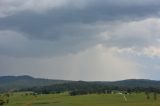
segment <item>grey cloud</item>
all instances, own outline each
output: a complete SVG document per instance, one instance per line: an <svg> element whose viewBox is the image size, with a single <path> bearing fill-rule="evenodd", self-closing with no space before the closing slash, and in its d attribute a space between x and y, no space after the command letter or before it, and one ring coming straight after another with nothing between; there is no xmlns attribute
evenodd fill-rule
<svg viewBox="0 0 160 106"><path fill-rule="evenodd" d="M69 3L69 4L59 8L51 10L48 11L43 14L40 14L33 12L25 10L25 11L18 13L8 17L1 18L0 21L0 28L3 29L8 29L19 30L23 32L28 33L29 37L34 38L51 39L55 39L60 36L63 36L63 30L66 35L70 35L72 31L72 28L65 31L64 31L66 27L63 26L65 26L77 24L90 24L95 23L100 21L104 22L109 21L114 21L121 20L119 21L128 20L132 20L150 17L154 16L158 16L160 11L160 2L156 0L146 0L134 1L122 0L118 1L104 0L99 1L95 0L87 0L87 6L84 8L80 9L73 6ZM79 33L84 31L80 29Z"/></svg>
<svg viewBox="0 0 160 106"><path fill-rule="evenodd" d="M159 56L160 32L160 1L158 0L0 0L0 71L1 75L6 75L10 74L13 75L27 74L41 77L80 80L116 80L111 76L116 76L116 79L132 78L152 78L156 77L158 79L158 66L156 70L152 64L159 64L159 58L155 57L153 61L149 56ZM153 72L157 70L151 77L150 67L152 67ZM147 59L143 59L143 57L147 57Z"/></svg>
<svg viewBox="0 0 160 106"><path fill-rule="evenodd" d="M80 0L77 4L71 0L69 2L59 6L58 8L48 7L51 9L46 9L47 5L45 8L47 11L43 11L42 7L41 13L34 11L33 6L29 10L27 7L21 11L17 11L13 14L0 18L0 30L3 31L7 30L19 33L26 38L25 42L17 43L24 46L20 47L15 47L11 46L17 44L15 40L14 43L10 43L4 47L1 46L1 54L6 54L14 56L34 56L36 55L41 56L61 54L79 51L88 47L96 45L97 43L101 43L105 41L98 36L101 32L105 31L107 27L103 27L103 22L111 26L113 22L119 21L122 23L127 21L129 22L137 20L141 20L145 19L149 17L158 17L160 10L160 1L156 0L135 0L137 1L123 0L116 1L110 0L103 0L99 1L95 0L87 0L82 2L81 7L77 7ZM127 37L127 36L121 36L114 38L110 39L110 41L107 41L107 45L116 46L124 46L128 45L132 46L135 40L138 42L146 42L145 38L140 40L138 36L136 37L131 36ZM48 2L53 2L52 0L48 0ZM124 42L129 40L131 42ZM35 2L34 0L31 2ZM139 44L141 43L136 43Z"/></svg>
<svg viewBox="0 0 160 106"><path fill-rule="evenodd" d="M84 50L86 48L94 46L99 40L93 37L92 39L89 37L78 37L80 38L74 37L64 38L60 40L56 41L33 39L28 39L27 37L23 36L25 34L12 31L0 31L0 54L7 55L7 56L24 57L44 57L49 56L49 57L54 55L55 56L60 55L64 55L70 53L76 53L80 50Z"/></svg>
<svg viewBox="0 0 160 106"><path fill-rule="evenodd" d="M148 19L137 21L128 22L111 26L111 28L105 32L101 33L104 34L102 35L109 38L106 40L105 40L104 44L106 44L106 46L113 46L121 48L139 48L141 49L146 47L159 45L159 41L160 37L159 35L160 33L159 29L160 27L160 23L159 18L150 18Z"/></svg>

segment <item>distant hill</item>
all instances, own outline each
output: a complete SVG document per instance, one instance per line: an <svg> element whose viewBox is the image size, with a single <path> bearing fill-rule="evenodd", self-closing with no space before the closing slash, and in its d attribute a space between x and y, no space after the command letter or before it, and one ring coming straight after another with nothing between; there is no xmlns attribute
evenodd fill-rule
<svg viewBox="0 0 160 106"><path fill-rule="evenodd" d="M101 93L106 91L107 90L123 90L138 91L155 90L155 89L159 91L160 91L160 81L147 80L143 79L131 79L129 80L118 81L110 82L92 82L78 81L74 81L66 83L61 84L57 84L48 86L39 87L35 87L28 89L31 91L41 93L54 93L58 92L73 91L90 92L90 93L92 92L96 93L95 92Z"/></svg>
<svg viewBox="0 0 160 106"><path fill-rule="evenodd" d="M160 88L160 81L153 80L143 79L130 79L126 80L119 81L109 82L100 82L106 85L117 86L122 87L126 87L127 86L129 88L141 87L146 88L150 87L155 88Z"/></svg>
<svg viewBox="0 0 160 106"><path fill-rule="evenodd" d="M58 80L48 79L36 78L29 76L23 75L25 76L1 76L0 79L0 91L16 90L29 89L33 90L34 91L40 91L45 89L45 90L49 91L54 92L75 90L91 90L104 89L112 87L119 88L136 88L138 87L147 88L151 87L152 88L160 89L160 81L149 80L143 79L132 79L119 81L103 82L94 82L80 81L76 81Z"/></svg>
<svg viewBox="0 0 160 106"><path fill-rule="evenodd" d="M69 81L61 80L54 80L48 79L36 78L32 78L34 77L23 75L25 76L1 76L0 79L0 91L9 90L17 90L25 88L35 87L39 86L37 87L51 85L56 84L60 84L68 82Z"/></svg>

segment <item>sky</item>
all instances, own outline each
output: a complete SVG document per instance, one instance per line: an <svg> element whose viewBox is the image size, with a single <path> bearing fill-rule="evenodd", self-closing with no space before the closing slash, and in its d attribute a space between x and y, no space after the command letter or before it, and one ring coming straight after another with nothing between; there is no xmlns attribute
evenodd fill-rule
<svg viewBox="0 0 160 106"><path fill-rule="evenodd" d="M160 0L0 0L0 76L16 75L30 75L35 77L55 79L75 80L96 81L111 81L129 79L145 79L160 80L160 4Z"/></svg>

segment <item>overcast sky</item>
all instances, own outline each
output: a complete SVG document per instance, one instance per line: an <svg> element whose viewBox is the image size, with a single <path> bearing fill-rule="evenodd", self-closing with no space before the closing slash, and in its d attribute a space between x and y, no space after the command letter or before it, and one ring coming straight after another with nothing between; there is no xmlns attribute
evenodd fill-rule
<svg viewBox="0 0 160 106"><path fill-rule="evenodd" d="M147 79L160 80L159 76L160 74L160 0L0 0L0 76L7 75L30 75L36 77L56 79L78 80L97 81L108 81L128 79Z"/></svg>

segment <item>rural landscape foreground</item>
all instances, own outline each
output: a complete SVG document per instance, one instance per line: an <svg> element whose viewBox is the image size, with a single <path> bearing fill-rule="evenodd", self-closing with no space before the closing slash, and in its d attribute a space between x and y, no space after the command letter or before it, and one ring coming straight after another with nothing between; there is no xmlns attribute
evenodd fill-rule
<svg viewBox="0 0 160 106"><path fill-rule="evenodd" d="M38 78L34 78L30 76L2 76L4 77L0 77L0 84L1 82L0 89L1 93L0 94L0 105L5 106L159 106L160 104L160 81L147 80L143 79L133 79L120 81L104 82L96 81L98 82L77 81L59 80L55 80Z"/></svg>
<svg viewBox="0 0 160 106"><path fill-rule="evenodd" d="M14 93L14 95L10 97L10 102L3 106L159 106L160 104L160 98L159 94L158 97L156 101L152 98L149 100L148 101L145 95L146 94L141 93L126 95L127 99L127 101L125 101L122 95L116 94L94 94L75 96L70 96L66 93L58 94L49 94L36 96L36 97L31 95L27 96L25 96L25 93Z"/></svg>

